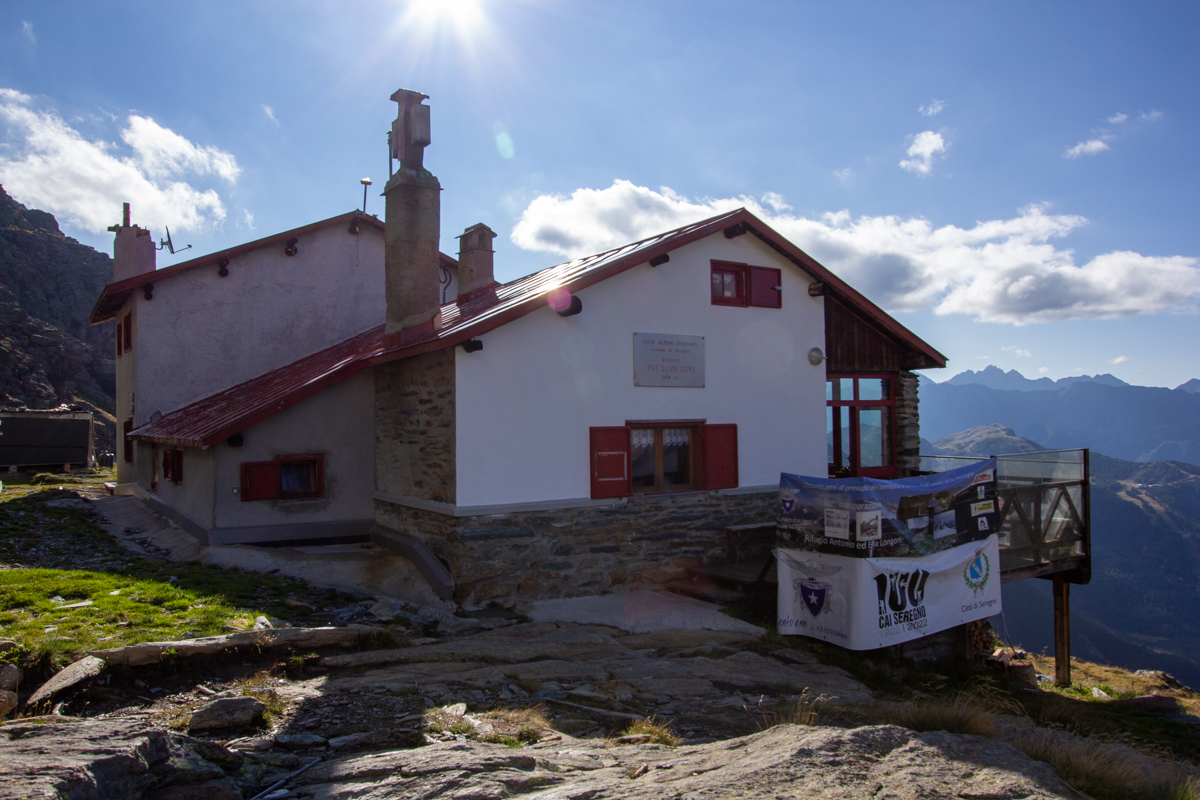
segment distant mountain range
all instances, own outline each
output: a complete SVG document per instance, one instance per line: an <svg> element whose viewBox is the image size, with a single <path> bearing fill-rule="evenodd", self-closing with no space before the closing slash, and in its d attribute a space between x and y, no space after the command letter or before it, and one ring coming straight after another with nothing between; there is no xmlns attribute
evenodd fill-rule
<svg viewBox="0 0 1200 800"><path fill-rule="evenodd" d="M1063 379L1056 383L1043 378L1051 388L998 388L978 382L981 376L991 382L1035 384L1016 372L989 368L976 373L964 372L941 384L926 380L920 383L921 433L928 441L996 422L1013 430L1015 435L1052 449L1089 448L1119 459L1142 462L1175 460L1200 464L1200 391L1200 381L1193 380L1175 389L1133 386L1107 375Z"/></svg>
<svg viewBox="0 0 1200 800"><path fill-rule="evenodd" d="M979 371L967 370L952 377L945 382L952 385L977 384L1000 390L1033 391L1045 391L1057 389L1074 383L1091 382L1114 386L1128 386L1131 385L1107 373L1093 376L1085 375L1068 377L1052 380L1048 378L1028 379L1015 369L1005 372L992 364ZM1200 381L1193 381L1200 386Z"/></svg>
<svg viewBox="0 0 1200 800"><path fill-rule="evenodd" d="M1091 503L1093 575L1090 585L1071 587L1072 639L1073 656L1132 669L1163 669L1193 687L1200 687L1200 618L1189 612L1200 604L1200 466L1177 462L1140 463L1108 457L1093 451L1091 455ZM1049 581L1032 579L1003 586L1004 616L992 621L998 632L1034 652L1053 650L1053 607ZM922 443L922 452L929 455L984 456L999 453L1034 452L1047 449L1037 442L1017 435L1012 428L992 423Z"/></svg>

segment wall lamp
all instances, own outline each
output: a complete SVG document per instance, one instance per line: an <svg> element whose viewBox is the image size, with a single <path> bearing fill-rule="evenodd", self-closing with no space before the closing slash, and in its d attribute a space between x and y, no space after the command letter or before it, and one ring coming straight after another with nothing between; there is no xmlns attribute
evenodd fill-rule
<svg viewBox="0 0 1200 800"><path fill-rule="evenodd" d="M482 341L475 339L470 339L463 342L461 345L464 351L468 353L473 353L483 350L484 344Z"/></svg>
<svg viewBox="0 0 1200 800"><path fill-rule="evenodd" d="M152 283L147 283L141 287L143 291L144 295L144 299L148 301L152 300L153 290L154 288Z"/></svg>
<svg viewBox="0 0 1200 800"><path fill-rule="evenodd" d="M229 274L228 266L231 261L227 258L223 258L218 261L218 275L221 277L227 277Z"/></svg>
<svg viewBox="0 0 1200 800"><path fill-rule="evenodd" d="M547 302L559 316L567 317L579 314L582 310L582 303L579 297L571 294L566 288L557 288L547 293Z"/></svg>
<svg viewBox="0 0 1200 800"><path fill-rule="evenodd" d="M289 256L293 256L297 254L298 250L298 237L293 237L287 240L285 248L285 254Z"/></svg>
<svg viewBox="0 0 1200 800"><path fill-rule="evenodd" d="M649 260L650 267L656 267L666 263L670 260L669 254L664 253Z"/></svg>

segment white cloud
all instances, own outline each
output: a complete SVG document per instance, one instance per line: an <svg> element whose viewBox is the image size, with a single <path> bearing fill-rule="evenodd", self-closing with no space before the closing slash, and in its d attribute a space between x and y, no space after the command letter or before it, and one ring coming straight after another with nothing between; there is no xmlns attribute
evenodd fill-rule
<svg viewBox="0 0 1200 800"><path fill-rule="evenodd" d="M769 206L777 213L785 213L793 210L782 195L774 192L768 192L761 197L762 202Z"/></svg>
<svg viewBox="0 0 1200 800"><path fill-rule="evenodd" d="M689 199L665 187L657 191L619 179L606 189L579 189L568 195L541 195L528 204L511 235L512 242L525 249L550 252L573 258L598 252L744 206L877 303L893 311L931 309L939 315L964 314L981 321L1020 324L1089 317L1109 318L1168 311L1194 311L1200 296L1200 259L1180 256L1144 256L1135 252L1113 251L1076 265L1073 251L1050 243L1087 224L1082 216L1048 214L1041 206L1029 206L1013 218L976 222L973 227L935 226L925 219L884 216L852 218L848 210L823 214L818 220L768 209L751 197Z"/></svg>
<svg viewBox="0 0 1200 800"><path fill-rule="evenodd" d="M1076 145L1067 149L1063 156L1067 158L1076 158L1082 155L1092 155L1110 149L1106 139L1111 137L1104 137L1080 142Z"/></svg>
<svg viewBox="0 0 1200 800"><path fill-rule="evenodd" d="M277 125L280 124L274 114L273 109L270 105L262 104L261 107L264 113L271 121Z"/></svg>
<svg viewBox="0 0 1200 800"><path fill-rule="evenodd" d="M1000 348L1002 351L1011 352L1016 356L1025 357L1030 357L1031 355L1030 351L1026 349L1022 349L1014 346L1005 346Z"/></svg>
<svg viewBox="0 0 1200 800"><path fill-rule="evenodd" d="M852 168L846 167L846 168L834 171L834 175L843 183L849 184L855 179L855 174Z"/></svg>
<svg viewBox="0 0 1200 800"><path fill-rule="evenodd" d="M253 231L255 230L254 221L254 215L249 210L243 209L243 224L248 230Z"/></svg>
<svg viewBox="0 0 1200 800"><path fill-rule="evenodd" d="M132 151L127 155L118 154L116 143L87 139L55 112L35 109L32 97L15 90L0 88L0 121L8 128L0 154L0 179L10 194L25 204L51 212L70 225L99 234L117 220L122 202L131 202L136 222L150 228L169 225L177 230L203 231L223 222L227 213L216 190L195 188L182 176L213 176L232 184L241 171L232 155L214 147L197 145L146 117L130 115L119 135Z"/></svg>
<svg viewBox="0 0 1200 800"><path fill-rule="evenodd" d="M924 131L912 137L907 153L910 159L902 160L899 164L902 168L917 174L927 174L931 171L934 157L946 151L947 146L941 134L933 131Z"/></svg>
<svg viewBox="0 0 1200 800"><path fill-rule="evenodd" d="M1128 119L1128 115L1122 112L1118 112L1112 116L1108 118L1108 122L1115 124L1119 124L1124 122Z"/></svg>
<svg viewBox="0 0 1200 800"><path fill-rule="evenodd" d="M928 106L922 105L918 109L921 114L932 117L940 113L945 107L945 102L940 100L934 99Z"/></svg>
<svg viewBox="0 0 1200 800"><path fill-rule="evenodd" d="M1038 373L1042 375L1044 375L1048 373L1049 372L1049 368L1044 366L1038 369Z"/></svg>
<svg viewBox="0 0 1200 800"><path fill-rule="evenodd" d="M1140 121L1153 123L1159 121L1164 116L1163 112L1157 110L1153 110L1150 112L1143 112L1139 114L1139 119Z"/></svg>
<svg viewBox="0 0 1200 800"><path fill-rule="evenodd" d="M1110 363L1114 364L1114 365L1123 363L1129 360L1128 356L1121 355L1111 360Z"/></svg>
<svg viewBox="0 0 1200 800"><path fill-rule="evenodd" d="M33 24L27 21L22 21L21 26L21 34L31 45L36 45L37 41L35 36Z"/></svg>

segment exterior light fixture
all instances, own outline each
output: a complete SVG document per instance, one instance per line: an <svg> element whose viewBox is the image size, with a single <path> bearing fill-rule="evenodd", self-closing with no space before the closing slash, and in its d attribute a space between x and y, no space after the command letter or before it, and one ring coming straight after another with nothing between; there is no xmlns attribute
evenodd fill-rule
<svg viewBox="0 0 1200 800"><path fill-rule="evenodd" d="M293 237L288 239L285 246L285 254L288 256L293 256L297 254L298 250L298 237Z"/></svg>
<svg viewBox="0 0 1200 800"><path fill-rule="evenodd" d="M221 277L227 277L229 274L228 266L231 261L227 258L223 258L218 261L218 275Z"/></svg>
<svg viewBox="0 0 1200 800"><path fill-rule="evenodd" d="M547 302L559 316L567 317L579 314L582 310L582 302L579 297L572 295L567 289L559 287L547 293Z"/></svg>
<svg viewBox="0 0 1200 800"><path fill-rule="evenodd" d="M820 365L826 358L820 347L815 347L808 351L807 358L810 364L815 367Z"/></svg>
<svg viewBox="0 0 1200 800"><path fill-rule="evenodd" d="M669 262L670 259L669 254L663 253L665 254L660 255L649 260L650 267L656 267L665 263Z"/></svg>
<svg viewBox="0 0 1200 800"><path fill-rule="evenodd" d="M476 339L470 339L463 342L462 345L463 350L468 353L472 353L480 351L483 349L483 342Z"/></svg>

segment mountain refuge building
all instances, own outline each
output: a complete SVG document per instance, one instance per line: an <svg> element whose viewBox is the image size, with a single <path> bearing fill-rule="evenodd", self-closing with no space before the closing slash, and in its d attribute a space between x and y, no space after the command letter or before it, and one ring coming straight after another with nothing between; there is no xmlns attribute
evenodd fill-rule
<svg viewBox="0 0 1200 800"><path fill-rule="evenodd" d="M693 566L729 560L731 529L773 521L781 472L902 478L919 466L917 369L945 367L946 358L744 208L500 284L494 280L493 231L479 223L460 234L456 259L440 251L440 182L422 163L431 138L427 96L401 89L391 142L399 167L385 186L386 222L354 211L159 270L149 232L125 218L115 227L114 279L96 302L91 322L116 321L118 490L136 494L204 543L290 545L373 540L409 557L438 593L470 608L498 601L598 594L626 587L664 585Z"/></svg>

